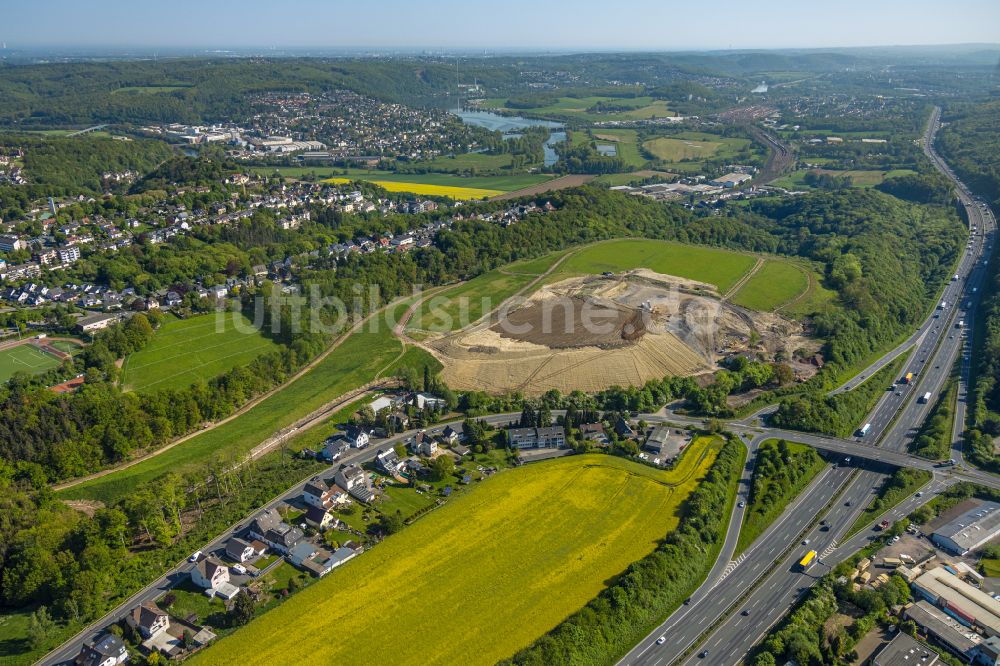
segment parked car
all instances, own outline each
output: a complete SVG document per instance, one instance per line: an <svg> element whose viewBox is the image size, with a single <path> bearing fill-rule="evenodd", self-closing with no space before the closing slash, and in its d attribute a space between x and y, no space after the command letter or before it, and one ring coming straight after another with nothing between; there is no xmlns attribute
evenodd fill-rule
<svg viewBox="0 0 1000 666"><path fill-rule="evenodd" d="M196 562L200 559L202 555L202 551L199 550L192 554L189 558L189 562Z"/></svg>
<svg viewBox="0 0 1000 666"><path fill-rule="evenodd" d="M241 564L236 564L231 567L231 570L241 575L247 575L247 569Z"/></svg>

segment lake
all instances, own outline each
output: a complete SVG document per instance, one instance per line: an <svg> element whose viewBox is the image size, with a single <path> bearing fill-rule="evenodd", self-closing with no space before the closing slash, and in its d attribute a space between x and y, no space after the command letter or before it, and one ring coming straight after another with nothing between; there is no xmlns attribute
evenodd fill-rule
<svg viewBox="0 0 1000 666"><path fill-rule="evenodd" d="M544 151L544 166L551 166L559 160L554 146L566 140L567 136L561 123L551 121L525 118L518 116L507 116L485 111L479 111L455 109L451 112L468 124L484 128L493 131L499 131L511 137L518 136L517 131L529 127L544 127L550 129L550 134L543 147Z"/></svg>

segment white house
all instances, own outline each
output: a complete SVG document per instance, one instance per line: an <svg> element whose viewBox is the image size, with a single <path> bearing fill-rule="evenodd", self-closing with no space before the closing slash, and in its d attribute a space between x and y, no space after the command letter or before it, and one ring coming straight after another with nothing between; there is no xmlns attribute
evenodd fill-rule
<svg viewBox="0 0 1000 666"><path fill-rule="evenodd" d="M146 639L152 638L167 630L170 624L168 614L160 609L154 602L144 602L130 612L126 619L129 626L138 631Z"/></svg>
<svg viewBox="0 0 1000 666"><path fill-rule="evenodd" d="M224 563L214 557L207 557L199 562L191 572L192 581L197 585L208 590L215 590L221 587L225 583L229 583L229 569Z"/></svg>

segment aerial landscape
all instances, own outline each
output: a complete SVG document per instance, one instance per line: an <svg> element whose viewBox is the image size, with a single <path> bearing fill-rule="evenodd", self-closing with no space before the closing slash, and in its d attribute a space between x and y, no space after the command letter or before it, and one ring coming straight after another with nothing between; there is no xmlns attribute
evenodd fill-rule
<svg viewBox="0 0 1000 666"><path fill-rule="evenodd" d="M1000 264L995 249L1000 188L1000 5L984 0L819 4L771 0L753 5L570 1L321 3L56 1L0 8L0 665L399 664L677 666L1000 666Z"/></svg>

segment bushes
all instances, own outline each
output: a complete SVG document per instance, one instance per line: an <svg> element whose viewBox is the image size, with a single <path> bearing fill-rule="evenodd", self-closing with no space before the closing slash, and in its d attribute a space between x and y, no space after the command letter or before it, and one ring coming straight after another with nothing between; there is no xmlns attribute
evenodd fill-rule
<svg viewBox="0 0 1000 666"><path fill-rule="evenodd" d="M916 455L933 460L941 460L949 457L952 440L955 396L957 391L957 384L953 381L946 385L946 390L942 392L915 440L911 443L910 450Z"/></svg>
<svg viewBox="0 0 1000 666"><path fill-rule="evenodd" d="M630 566L617 581L579 611L532 645L515 655L507 664L536 665L562 663L585 664L609 664L637 643L645 633L679 605L699 584L714 563L714 556L723 540L733 490L744 460L744 448L737 440L727 440L704 480L687 500L680 524L653 553Z"/></svg>
<svg viewBox="0 0 1000 666"><path fill-rule="evenodd" d="M886 384L891 384L902 366L903 357L873 375L865 382L852 390L830 396L823 393L815 393L787 398L780 403L778 409L771 417L771 425L778 427L813 432L825 433L848 438L863 421L885 389Z"/></svg>
<svg viewBox="0 0 1000 666"><path fill-rule="evenodd" d="M812 447L789 443L784 440L768 440L760 445L755 465L748 505L735 553L739 554L759 536L822 468L825 463Z"/></svg>

